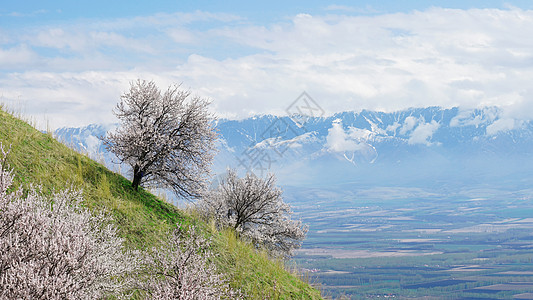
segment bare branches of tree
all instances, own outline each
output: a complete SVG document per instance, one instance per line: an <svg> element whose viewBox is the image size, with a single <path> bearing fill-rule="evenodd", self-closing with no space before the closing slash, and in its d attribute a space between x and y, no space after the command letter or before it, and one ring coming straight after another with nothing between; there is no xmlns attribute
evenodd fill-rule
<svg viewBox="0 0 533 300"><path fill-rule="evenodd" d="M121 126L113 133L109 133L103 140L108 150L112 152L123 162L131 166L133 173L132 187L137 189L139 185L143 184L172 189L177 195L186 198L194 198L199 196L200 191L204 189L211 162L215 151L215 141L217 137L212 123L213 117L208 111L209 102L199 97L191 96L191 92L181 89L179 85L170 86L163 94L152 81L138 80L131 84L129 92L123 94L114 112L121 122Z"/></svg>
<svg viewBox="0 0 533 300"><path fill-rule="evenodd" d="M265 180L249 173L243 178L239 178L235 170L229 170L217 189L213 191L208 197L204 197L199 203L201 211L206 212L208 216L214 218L219 226L229 226L234 228L244 237L249 239L257 246L264 247L276 256L290 256L293 250L299 248L307 232L307 227L302 225L301 221L291 219L292 213L290 206L283 201L281 189L275 186L275 178L273 174L269 174Z"/></svg>

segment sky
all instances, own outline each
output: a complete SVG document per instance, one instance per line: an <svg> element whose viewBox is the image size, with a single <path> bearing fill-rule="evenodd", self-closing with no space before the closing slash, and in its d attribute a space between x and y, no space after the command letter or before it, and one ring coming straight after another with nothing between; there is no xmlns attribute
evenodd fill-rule
<svg viewBox="0 0 533 300"><path fill-rule="evenodd" d="M444 108L458 106L465 110L497 105L508 120L533 120L533 2L529 1L216 1L48 1L2 0L0 7L0 103L30 120L39 128L77 127L93 123L116 123L112 111L131 82L139 78L154 81L163 90L173 84L180 84L195 95L212 99L211 110L220 118L240 119L259 114L284 115L293 102L305 91L327 114L343 111L375 110L388 112L414 107L440 106Z"/></svg>

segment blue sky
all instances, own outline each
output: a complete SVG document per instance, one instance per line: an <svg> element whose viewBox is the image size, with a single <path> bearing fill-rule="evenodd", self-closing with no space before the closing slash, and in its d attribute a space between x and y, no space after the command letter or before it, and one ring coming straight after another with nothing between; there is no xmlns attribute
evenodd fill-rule
<svg viewBox="0 0 533 300"><path fill-rule="evenodd" d="M0 12L3 16L13 14L31 16L32 22L67 20L82 18L116 18L133 17L141 15L148 15L163 12L174 12L178 11L189 12L197 10L237 14L258 22L273 21L299 13L317 14L322 12L331 6L343 6L350 9L344 11L351 14L367 14L405 12L416 10L422 10L432 7L438 7L462 9L479 8L505 8L512 6L528 9L533 8L533 3L529 1L504 1L484 0L470 1L466 0L420 1L407 0L403 1L392 0L378 1L337 1L333 2L312 0L306 1L208 1L201 0L197 1L103 1L99 0L89 1L38 1L22 1L3 1ZM14 21L8 19L8 24Z"/></svg>
<svg viewBox="0 0 533 300"><path fill-rule="evenodd" d="M212 110L221 117L241 118L264 113L281 114L301 92L306 91L328 112L368 109L390 111L416 106L460 106L466 109L488 106L499 106L512 125L533 118L533 89L530 84L533 73L533 2L525 1L185 1L3 1L0 11L0 101L30 117L41 127L79 126L91 123L115 122L111 111L131 81L140 78L154 80L163 88L174 83L181 83L198 95L213 99Z"/></svg>

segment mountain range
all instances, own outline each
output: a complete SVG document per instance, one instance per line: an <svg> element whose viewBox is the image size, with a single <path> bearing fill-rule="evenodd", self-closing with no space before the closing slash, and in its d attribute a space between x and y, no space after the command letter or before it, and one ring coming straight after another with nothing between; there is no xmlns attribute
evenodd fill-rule
<svg viewBox="0 0 533 300"><path fill-rule="evenodd" d="M349 183L370 186L416 186L420 187L459 186L478 184L528 184L532 178L533 122L507 118L499 108L493 107L474 109L428 107L424 108L414 108L396 112L379 112L375 111L343 112L325 117L308 117L304 119L287 116L262 115L240 120L218 119L215 124L219 134L218 147L219 151L214 161L213 172L220 175L228 167L236 168L242 172L251 171L260 177L271 171L277 175L279 184L290 186L324 186ZM113 164L113 156L105 150L99 138L115 128L118 124L94 124L81 128L60 128L55 131L56 138L104 162L112 169L117 170L117 165Z"/></svg>

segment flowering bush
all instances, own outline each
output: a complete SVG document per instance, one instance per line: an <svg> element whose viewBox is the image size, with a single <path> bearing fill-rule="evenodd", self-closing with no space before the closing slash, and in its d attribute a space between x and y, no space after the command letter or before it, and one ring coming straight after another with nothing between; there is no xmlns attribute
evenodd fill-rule
<svg viewBox="0 0 533 300"><path fill-rule="evenodd" d="M257 246L266 248L275 256L290 256L293 250L299 247L307 232L307 227L302 225L301 221L291 219L292 212L290 206L283 201L281 189L275 186L275 177L271 174L264 179L249 173L243 178L238 177L235 170L229 170L225 177L217 188L199 202L200 210L216 221L219 226L226 227L232 227L244 237L248 239Z"/></svg>
<svg viewBox="0 0 533 300"><path fill-rule="evenodd" d="M128 297L135 288L147 291L147 297L154 299L238 299L240 294L231 289L226 278L218 272L211 260L214 254L210 249L210 242L193 228L188 231L177 228L163 245L142 254L126 250L110 215L103 211L91 211L81 205L83 200L81 192L68 189L45 198L34 187L25 193L21 188L13 190L13 171L6 168L6 153L0 143L0 299L92 299Z"/></svg>
<svg viewBox="0 0 533 300"><path fill-rule="evenodd" d="M135 270L137 265L135 257L123 249L123 240L117 236L117 229L112 223L111 217L103 212L92 212L81 206L82 198L80 191L66 190L52 195L49 199L42 196L34 189L30 189L25 197L22 189L9 191L13 181L13 170L6 170L6 152L0 143L2 157L0 161L0 299L97 299L110 295L121 296L132 284L129 274Z"/></svg>
<svg viewBox="0 0 533 300"><path fill-rule="evenodd" d="M210 248L210 242L204 237L196 232L194 227L186 231L179 226L172 234L168 241L161 247L154 249L143 258L147 278L141 282L141 287L146 290L152 299L203 299L207 300L214 299L236 299L240 297L238 293L230 288L228 282L223 275L219 274L215 266L211 261L213 254Z"/></svg>

